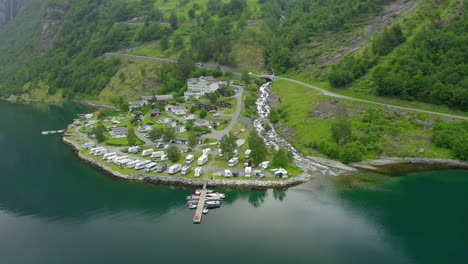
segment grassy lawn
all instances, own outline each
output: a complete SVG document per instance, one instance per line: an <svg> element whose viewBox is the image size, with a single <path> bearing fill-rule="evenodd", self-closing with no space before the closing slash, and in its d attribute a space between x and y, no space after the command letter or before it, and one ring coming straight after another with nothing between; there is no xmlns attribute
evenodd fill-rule
<svg viewBox="0 0 468 264"><path fill-rule="evenodd" d="M468 117L468 113L463 111L448 108L447 106L438 105L434 105L426 103L415 101L408 101L397 99L398 98L382 97L378 96L371 93L361 93L358 88L350 89L342 89L332 88L330 84L325 81L321 81L311 78L307 78L300 76L295 75L293 76L289 75L284 77L290 78L307 83L332 92L343 95L360 99L372 101L394 105L399 106L419 109L423 110L443 113L463 116Z"/></svg>
<svg viewBox="0 0 468 264"><path fill-rule="evenodd" d="M315 156L322 156L322 155L303 149L308 142L317 142L326 141L331 139L331 134L330 129L332 124L336 119L333 117L316 117L311 113L319 103L337 101L338 99L325 96L319 92L298 84L285 81L274 81L272 91L276 93L280 98L279 108L284 108L288 115L281 122L281 128L276 130L281 134L287 138L296 148L305 154L311 154ZM379 136L379 145L387 156L404 156L437 158L451 158L450 150L441 148L435 146L431 139L432 132L430 127L427 127L426 123L432 123L436 116L429 114L422 114L411 112L401 111L398 118L383 128ZM361 103L350 100L345 100L344 102L349 111L356 111L354 114L350 113L348 118L351 119L354 135L358 136L362 134L360 128L365 125L361 118L361 113L367 109L375 106L371 104ZM365 155L363 159L369 159L378 158L378 153L370 149ZM386 115L392 115L393 108ZM290 128L287 132L285 127Z"/></svg>
<svg viewBox="0 0 468 264"><path fill-rule="evenodd" d="M235 98L229 98L224 100L230 103L231 103L232 107L230 108L226 108L224 111L224 115L229 115L235 113L235 112L237 108L237 102L239 101ZM223 107L222 109L224 109Z"/></svg>
<svg viewBox="0 0 468 264"><path fill-rule="evenodd" d="M105 145L110 146L129 146L128 142L126 137L124 138L112 138L104 142ZM136 145L143 145L144 143L145 142L139 139L138 138Z"/></svg>

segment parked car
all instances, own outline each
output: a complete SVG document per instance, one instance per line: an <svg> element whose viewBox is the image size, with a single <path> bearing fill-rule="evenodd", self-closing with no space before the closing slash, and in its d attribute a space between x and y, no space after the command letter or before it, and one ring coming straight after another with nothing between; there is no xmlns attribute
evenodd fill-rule
<svg viewBox="0 0 468 264"><path fill-rule="evenodd" d="M218 113L213 113L212 115L213 117L217 117L221 115Z"/></svg>

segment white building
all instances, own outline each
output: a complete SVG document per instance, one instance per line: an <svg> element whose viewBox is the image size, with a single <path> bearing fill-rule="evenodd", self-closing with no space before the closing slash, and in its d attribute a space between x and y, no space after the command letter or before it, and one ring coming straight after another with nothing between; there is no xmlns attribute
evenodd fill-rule
<svg viewBox="0 0 468 264"><path fill-rule="evenodd" d="M184 94L185 99L188 100L191 98L198 99L202 96L209 93L217 91L220 87L220 82L215 79L214 77L210 76L202 76L198 78L192 78L188 79L188 89Z"/></svg>
<svg viewBox="0 0 468 264"><path fill-rule="evenodd" d="M176 115L185 115L188 111L188 110L186 106L179 105L175 106L169 105L170 106L166 106L166 111L170 111Z"/></svg>

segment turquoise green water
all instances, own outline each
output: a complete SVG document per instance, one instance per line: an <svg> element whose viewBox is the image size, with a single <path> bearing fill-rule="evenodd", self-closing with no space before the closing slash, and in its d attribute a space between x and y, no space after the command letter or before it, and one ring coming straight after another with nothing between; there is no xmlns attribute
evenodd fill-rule
<svg viewBox="0 0 468 264"><path fill-rule="evenodd" d="M365 190L337 191L331 186L316 187L312 182L284 191L221 190L230 196L220 209L210 211L199 226L192 224L193 211L184 208L184 197L194 190L125 182L104 175L78 160L71 149L60 142L58 136L42 136L40 131L61 129L78 113L89 111L86 107L72 104L52 105L41 104L23 105L0 102L0 263L205 263L214 261L223 263L462 263L468 260L467 234L468 207L466 201L468 186L467 171L448 170L417 173L404 177L399 183L374 191Z"/></svg>

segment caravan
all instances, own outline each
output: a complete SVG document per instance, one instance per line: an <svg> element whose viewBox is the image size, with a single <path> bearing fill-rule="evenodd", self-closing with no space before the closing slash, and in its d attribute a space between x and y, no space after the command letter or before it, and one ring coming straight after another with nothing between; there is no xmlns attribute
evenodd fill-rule
<svg viewBox="0 0 468 264"><path fill-rule="evenodd" d="M133 153L136 154L141 152L141 146L131 146L133 147L129 147L128 150L129 153Z"/></svg>
<svg viewBox="0 0 468 264"><path fill-rule="evenodd" d="M210 154L211 150L210 148L207 148L203 149L203 155L209 156L208 155Z"/></svg>
<svg viewBox="0 0 468 264"><path fill-rule="evenodd" d="M151 159L154 161L158 159L156 158L162 157L160 156L165 155L165 152L163 151L156 151L151 154Z"/></svg>
<svg viewBox="0 0 468 264"><path fill-rule="evenodd" d="M101 149L103 149L105 148L101 146L97 146L99 147L91 148L90 153L91 154L93 154L93 156L95 152Z"/></svg>
<svg viewBox="0 0 468 264"><path fill-rule="evenodd" d="M233 167L239 163L239 159L237 158L233 158L228 161L228 165L229 167Z"/></svg>
<svg viewBox="0 0 468 264"><path fill-rule="evenodd" d="M111 157L116 155L116 152L113 152L105 154L103 156L104 161L105 160L107 160Z"/></svg>
<svg viewBox="0 0 468 264"><path fill-rule="evenodd" d="M188 164L192 163L194 160L194 155L190 154L188 155L187 155L185 159L185 163Z"/></svg>
<svg viewBox="0 0 468 264"><path fill-rule="evenodd" d="M114 164L118 164L119 161L125 159L129 157L127 156L120 156L122 157L118 157L113 160Z"/></svg>
<svg viewBox="0 0 468 264"><path fill-rule="evenodd" d="M135 161L128 162L126 165L127 168L134 168L137 163L142 161L140 160L133 160Z"/></svg>
<svg viewBox="0 0 468 264"><path fill-rule="evenodd" d="M192 169L192 167L188 165L183 167L182 166L181 174L183 175L187 175Z"/></svg>
<svg viewBox="0 0 468 264"><path fill-rule="evenodd" d="M155 151L152 149L147 149L142 151L142 156L146 156L153 155L151 154Z"/></svg>
<svg viewBox="0 0 468 264"><path fill-rule="evenodd" d="M245 167L245 177L251 177L251 175L252 167Z"/></svg>
<svg viewBox="0 0 468 264"><path fill-rule="evenodd" d="M132 161L131 159L125 158L126 159L121 159L117 162L117 166L118 165L122 167L124 166L128 163Z"/></svg>
<svg viewBox="0 0 468 264"><path fill-rule="evenodd" d="M249 149L245 151L245 159L249 159L250 158L251 150Z"/></svg>
<svg viewBox="0 0 468 264"><path fill-rule="evenodd" d="M144 167L152 161L149 160L146 160L142 161L136 164L134 169L136 170L140 170L146 168Z"/></svg>
<svg viewBox="0 0 468 264"><path fill-rule="evenodd" d="M196 167L195 170L194 177L200 177L202 173L202 168L200 167Z"/></svg>
<svg viewBox="0 0 468 264"><path fill-rule="evenodd" d="M157 166L157 163L155 162L151 162L147 164L144 169L146 173L147 172L151 172L155 170Z"/></svg>
<svg viewBox="0 0 468 264"><path fill-rule="evenodd" d="M198 159L197 164L200 166L204 165L208 160L208 156L207 155L203 155L199 158Z"/></svg>
<svg viewBox="0 0 468 264"><path fill-rule="evenodd" d="M180 164L175 164L171 166L170 166L168 170L168 173L171 174L171 175L176 173L180 171L182 167L182 165Z"/></svg>

